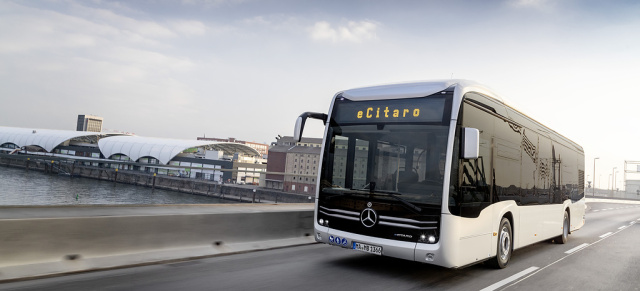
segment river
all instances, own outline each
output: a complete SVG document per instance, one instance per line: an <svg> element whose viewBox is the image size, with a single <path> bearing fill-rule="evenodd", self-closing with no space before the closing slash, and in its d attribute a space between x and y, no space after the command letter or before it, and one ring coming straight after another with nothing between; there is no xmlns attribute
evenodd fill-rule
<svg viewBox="0 0 640 291"><path fill-rule="evenodd" d="M157 204L213 204L234 203L238 202L216 198L201 196L178 192L144 187L85 178L61 176L30 170L0 166L0 205L101 205L134 204L144 205Z"/></svg>

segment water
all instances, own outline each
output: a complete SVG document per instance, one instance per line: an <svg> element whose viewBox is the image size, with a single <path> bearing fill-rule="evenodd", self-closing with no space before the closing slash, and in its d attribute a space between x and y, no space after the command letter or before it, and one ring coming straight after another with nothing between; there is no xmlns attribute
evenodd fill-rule
<svg viewBox="0 0 640 291"><path fill-rule="evenodd" d="M55 174L47 174L37 171L0 166L0 205L78 205L101 204L111 205L118 204L208 204L237 203L232 201L165 190L144 187L85 178L72 178L65 176L59 176Z"/></svg>

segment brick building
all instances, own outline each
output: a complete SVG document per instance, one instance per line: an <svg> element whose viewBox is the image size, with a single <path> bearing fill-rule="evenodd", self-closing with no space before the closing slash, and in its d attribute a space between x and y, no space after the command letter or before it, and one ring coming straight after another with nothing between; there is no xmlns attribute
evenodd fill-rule
<svg viewBox="0 0 640 291"><path fill-rule="evenodd" d="M286 192L290 192L304 194L315 194L321 149L322 138L304 138L299 142L295 142L292 137L281 137L273 144L269 150L269 158L267 164L267 172L287 173L285 174L267 174L265 182L267 188L282 190Z"/></svg>

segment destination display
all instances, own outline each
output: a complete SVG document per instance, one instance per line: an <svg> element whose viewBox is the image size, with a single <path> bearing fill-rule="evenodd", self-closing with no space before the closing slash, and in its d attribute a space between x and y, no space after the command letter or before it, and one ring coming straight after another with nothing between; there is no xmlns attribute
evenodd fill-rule
<svg viewBox="0 0 640 291"><path fill-rule="evenodd" d="M383 100L361 101L353 101L343 98L336 100L332 118L339 124L370 123L384 123L443 122L445 103L446 99L443 97L425 97L421 98Z"/></svg>

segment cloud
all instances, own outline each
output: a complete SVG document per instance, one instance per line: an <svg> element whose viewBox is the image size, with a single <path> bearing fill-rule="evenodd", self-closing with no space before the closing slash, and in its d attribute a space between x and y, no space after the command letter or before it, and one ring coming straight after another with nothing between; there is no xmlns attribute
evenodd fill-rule
<svg viewBox="0 0 640 291"><path fill-rule="evenodd" d="M174 21L169 23L170 27L175 31L182 35L190 35L199 36L204 35L207 31L207 26L200 21L186 20L181 20L179 21Z"/></svg>
<svg viewBox="0 0 640 291"><path fill-rule="evenodd" d="M531 8L539 10L544 10L544 11L552 9L555 5L556 0L508 0L508 4L514 7L519 8Z"/></svg>
<svg viewBox="0 0 640 291"><path fill-rule="evenodd" d="M378 39L376 32L378 26L376 23L369 21L359 21L361 22L350 21L344 26L338 26L334 28L331 24L325 21L317 22L310 29L310 35L311 39L322 42L326 41L334 43L343 42L361 43L364 42Z"/></svg>

